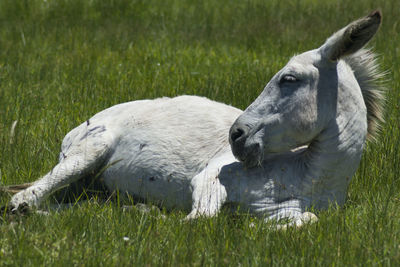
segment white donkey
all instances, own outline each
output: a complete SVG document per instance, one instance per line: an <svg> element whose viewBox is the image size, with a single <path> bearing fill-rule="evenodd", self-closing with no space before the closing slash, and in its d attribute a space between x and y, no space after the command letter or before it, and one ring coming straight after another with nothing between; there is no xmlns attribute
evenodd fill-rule
<svg viewBox="0 0 400 267"><path fill-rule="evenodd" d="M90 175L94 177L100 176L109 191L118 190L170 209L175 208L191 211L187 218L216 215L224 204L234 205L266 219L289 218L298 225L316 216L306 211L311 208L325 209L333 202L343 204L349 182L359 164L367 134L373 134L382 118L382 88L378 81L382 75L378 70L375 57L370 51L362 48L375 34L381 22L381 13L376 11L350 24L332 36L319 48L293 57L286 66L273 77L259 97L244 111L200 97L186 96L129 102L111 107L97 114L67 134L63 141L59 162L51 171L28 188L14 195L9 203L14 210L23 205L37 206L52 193L64 186Z"/></svg>

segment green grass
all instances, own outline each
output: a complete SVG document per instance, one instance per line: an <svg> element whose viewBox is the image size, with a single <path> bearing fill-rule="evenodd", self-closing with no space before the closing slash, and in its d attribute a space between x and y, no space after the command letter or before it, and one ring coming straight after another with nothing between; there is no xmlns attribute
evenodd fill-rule
<svg viewBox="0 0 400 267"><path fill-rule="evenodd" d="M334 207L318 214L320 221L303 229L274 232L261 220L244 214L233 216L223 213L218 218L181 222L186 215L178 211L144 214L136 210L123 212L117 203L101 204L95 200L77 207L47 216L33 215L12 220L0 215L0 265L72 265L139 265L223 266L238 265L333 265L391 265L400 264L400 120L400 25L398 21L399 0L362 1L272 0L231 1L227 0L124 1L32 0L20 1L2 0L0 4L0 178L3 185L33 181L48 171L57 161L61 140L68 131L97 112L114 104L137 99L186 94L201 95L242 108L250 104L269 80L293 54L318 47L332 33L349 22L379 7L384 15L383 25L372 44L380 55L383 68L389 70L386 121L378 142L368 144L359 169L349 188L347 205L341 208ZM6 204L10 197L1 195L1 205ZM12 136L11 125L18 121Z"/></svg>

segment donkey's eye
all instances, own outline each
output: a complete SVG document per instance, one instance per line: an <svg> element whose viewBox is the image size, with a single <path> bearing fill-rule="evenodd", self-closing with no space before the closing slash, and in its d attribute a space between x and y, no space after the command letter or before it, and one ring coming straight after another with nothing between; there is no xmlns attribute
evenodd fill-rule
<svg viewBox="0 0 400 267"><path fill-rule="evenodd" d="M294 75L288 74L286 75L285 75L282 77L280 82L283 83L293 83L298 81L298 80Z"/></svg>

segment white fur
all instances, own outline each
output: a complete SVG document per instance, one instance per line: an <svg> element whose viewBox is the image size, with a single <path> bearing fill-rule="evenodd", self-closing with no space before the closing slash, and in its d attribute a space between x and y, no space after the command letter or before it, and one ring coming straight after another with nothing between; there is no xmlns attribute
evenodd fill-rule
<svg viewBox="0 0 400 267"><path fill-rule="evenodd" d="M293 57L286 66L273 77L262 93L243 113L238 109L200 97L188 96L129 102L112 107L101 112L68 133L63 141L59 164L31 187L15 195L10 202L15 208L24 203L36 207L50 194L62 186L91 173L100 173L108 189L121 191L167 207L191 210L188 218L216 215L224 203L267 218L293 218L296 225L315 220L315 216L305 211L310 208L325 209L333 202L344 204L348 184L359 163L367 133L367 111L360 86L349 64L339 57L358 51L346 42L346 30L342 30L327 41L321 48ZM349 26L356 27L360 22L375 28L377 21L370 16ZM375 34L367 31L370 35L354 41L360 48ZM231 152L247 166L257 168L245 168ZM231 138L229 147L228 134L230 128Z"/></svg>
<svg viewBox="0 0 400 267"><path fill-rule="evenodd" d="M228 134L230 126L241 113L239 109L201 97L191 96L181 96L174 98L163 98L152 100L135 101L114 106L97 114L67 134L63 141L60 156L60 163L51 171L31 187L13 197L11 203L16 207L23 202L32 205L38 206L43 199L60 187L75 181L92 171L97 172L102 171L102 177L109 190L119 190L163 205L168 208L176 208L190 210L192 199L191 179L205 167L210 160L225 149L229 149Z"/></svg>

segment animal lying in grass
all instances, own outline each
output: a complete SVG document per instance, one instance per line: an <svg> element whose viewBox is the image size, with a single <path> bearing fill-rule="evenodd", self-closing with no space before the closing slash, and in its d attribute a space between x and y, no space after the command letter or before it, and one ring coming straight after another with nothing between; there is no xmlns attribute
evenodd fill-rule
<svg viewBox="0 0 400 267"><path fill-rule="evenodd" d="M373 136L382 117L383 88L379 81L382 75L379 71L374 54L362 47L375 35L381 22L381 15L378 10L369 15L353 22L330 37L321 47L293 57L271 80L257 99L244 111L200 97L192 96L135 101L114 106L97 114L68 133L63 140L59 163L48 173L29 187L13 196L9 203L13 210L25 205L38 207L51 194L64 186L89 176L94 178L101 176L107 189L111 191L117 190L169 209L175 208L190 211L188 218L195 218L199 216L215 216L224 204L236 205L240 209L262 217L266 220L288 218L298 225L315 218L307 209L325 209L332 203L344 204L348 185L359 164L367 135Z"/></svg>

